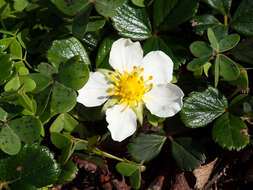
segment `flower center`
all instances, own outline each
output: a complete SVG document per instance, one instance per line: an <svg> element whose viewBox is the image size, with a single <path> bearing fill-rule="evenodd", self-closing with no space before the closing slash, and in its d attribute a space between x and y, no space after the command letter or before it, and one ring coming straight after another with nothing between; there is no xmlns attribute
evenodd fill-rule
<svg viewBox="0 0 253 190"><path fill-rule="evenodd" d="M152 76L149 77L148 80L144 81L143 75L142 77L141 74L144 70L143 68L138 69L135 65L131 73L123 72L123 74L120 74L116 68L115 73L116 74L111 74L110 76L114 83L114 87L110 89L109 93L110 93L111 96L116 96L118 99L118 104L124 103L131 108L138 103L140 103L144 104L143 100L142 99L144 94L152 88L152 84L147 84L148 81L152 80Z"/></svg>

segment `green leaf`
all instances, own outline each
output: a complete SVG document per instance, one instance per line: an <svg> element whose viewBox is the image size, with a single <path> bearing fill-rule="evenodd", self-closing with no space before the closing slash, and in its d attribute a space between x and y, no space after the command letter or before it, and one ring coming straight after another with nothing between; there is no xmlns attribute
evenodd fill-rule
<svg viewBox="0 0 253 190"><path fill-rule="evenodd" d="M16 154L20 151L21 147L21 143L19 138L15 132L7 125L3 125L5 126L1 126L0 137L0 149L4 152L10 155L14 155ZM0 178L1 180L1 176L0 174ZM1 170L0 172L1 174Z"/></svg>
<svg viewBox="0 0 253 190"><path fill-rule="evenodd" d="M131 0L134 5L141 7L145 7L145 3L144 5L145 0Z"/></svg>
<svg viewBox="0 0 253 190"><path fill-rule="evenodd" d="M221 54L220 54L218 55L217 55L216 59L218 59L220 68L220 76L221 76L227 81L231 81L235 80L239 77L240 73L240 71L236 63L232 60L226 56Z"/></svg>
<svg viewBox="0 0 253 190"><path fill-rule="evenodd" d="M55 79L59 82L63 84L67 87L77 90L81 89L86 83L88 81L89 77L89 70L88 66L84 62L78 61L74 59L70 59L70 60L59 65L59 72L56 76Z"/></svg>
<svg viewBox="0 0 253 190"><path fill-rule="evenodd" d="M140 170L136 170L130 177L130 181L131 187L133 187L135 189L139 189L141 185L141 171Z"/></svg>
<svg viewBox="0 0 253 190"><path fill-rule="evenodd" d="M147 114L147 119L150 124L156 127L157 127L159 123L162 123L165 119L166 118L161 118L157 116L152 114L149 112Z"/></svg>
<svg viewBox="0 0 253 190"><path fill-rule="evenodd" d="M217 18L210 14L202 14L204 15L199 15L195 16L192 22L192 26L194 27L193 30L199 35L203 35L205 31L209 28L212 28L221 24Z"/></svg>
<svg viewBox="0 0 253 190"><path fill-rule="evenodd" d="M67 113L62 113L64 114L60 114L55 120L50 127L50 132L58 132L58 133L62 131L64 129L69 132L71 132L77 127L79 123L74 119Z"/></svg>
<svg viewBox="0 0 253 190"><path fill-rule="evenodd" d="M210 86L204 91L202 92L194 92L190 94L190 96L185 99L184 103L182 108L181 115L182 120L186 126L193 128L201 127L205 126L210 123L221 115L225 112L228 106L227 100L225 96L221 94L218 90Z"/></svg>
<svg viewBox="0 0 253 190"><path fill-rule="evenodd" d="M212 49L206 42L202 41L196 41L192 43L189 48L190 48L191 53L195 56L198 57L207 57L211 56L213 51L212 50Z"/></svg>
<svg viewBox="0 0 253 190"><path fill-rule="evenodd" d="M36 87L36 83L32 79L27 76L15 76L15 77L11 79L7 84L6 82L5 88L4 86L5 91L16 91L20 89L24 91L25 92L29 92L33 91Z"/></svg>
<svg viewBox="0 0 253 190"><path fill-rule="evenodd" d="M214 67L214 87L217 88L219 80L220 72L220 57L218 57L220 56L216 57Z"/></svg>
<svg viewBox="0 0 253 190"><path fill-rule="evenodd" d="M231 26L236 31L245 35L253 35L253 19L252 21L253 13L253 1L249 0L243 0L241 2L233 16Z"/></svg>
<svg viewBox="0 0 253 190"><path fill-rule="evenodd" d="M46 147L34 145L25 145L22 149L17 155L10 157L5 158L0 160L0 182L9 182L13 181L17 183L35 186L39 188L47 185L55 183L60 172L60 169L54 158L53 154Z"/></svg>
<svg viewBox="0 0 253 190"><path fill-rule="evenodd" d="M196 0L191 1L187 0L179 0L181 1L177 1L177 3L164 20L165 21L161 23L159 27L160 30L166 30L170 28L173 28L185 22L194 16L195 13L198 7L198 1Z"/></svg>
<svg viewBox="0 0 253 190"><path fill-rule="evenodd" d="M135 172L137 171L135 170L139 170L138 166L136 166L136 165L124 162L119 162L116 166L117 171L122 175L125 176L130 176Z"/></svg>
<svg viewBox="0 0 253 190"><path fill-rule="evenodd" d="M9 47L10 48L10 52L12 57L12 59L20 59L21 61L22 57L22 48L18 41L15 39L14 38Z"/></svg>
<svg viewBox="0 0 253 190"><path fill-rule="evenodd" d="M157 27L164 21L171 11L175 6L178 2L178 0L171 0L167 1L161 0L156 0L155 2L154 0L153 16L153 20L155 27Z"/></svg>
<svg viewBox="0 0 253 190"><path fill-rule="evenodd" d="M99 16L95 17L90 17L89 20L87 27L87 32L94 32L100 30L102 28L103 28L106 23L106 22L105 18L101 17L97 17Z"/></svg>
<svg viewBox="0 0 253 190"><path fill-rule="evenodd" d="M127 0L101 0L97 1L94 1L95 5L95 7L98 13L105 17L111 17L115 15L115 11L116 11L115 9L123 5L126 1Z"/></svg>
<svg viewBox="0 0 253 190"><path fill-rule="evenodd" d="M8 114L4 109L0 107L0 121L6 121Z"/></svg>
<svg viewBox="0 0 253 190"><path fill-rule="evenodd" d="M207 57L205 57L195 58L187 64L187 69L190 71L195 71L199 69L208 62L211 58L211 56Z"/></svg>
<svg viewBox="0 0 253 190"><path fill-rule="evenodd" d="M37 103L37 106L36 115L40 115L39 116L43 114L44 113L49 102L50 96L52 91L52 87L50 86L49 86L42 91L40 91L37 95L36 93L35 99Z"/></svg>
<svg viewBox="0 0 253 190"><path fill-rule="evenodd" d="M248 95L244 94L241 94L239 95L233 99L229 106L229 112L237 116L241 116L246 117L253 119L253 96Z"/></svg>
<svg viewBox="0 0 253 190"><path fill-rule="evenodd" d="M220 13L224 15L228 15L231 7L232 1L233 0L202 0L206 3L211 7L216 10Z"/></svg>
<svg viewBox="0 0 253 190"><path fill-rule="evenodd" d="M191 138L175 138L171 143L171 149L172 155L174 158L177 164L181 169L190 170L195 168L199 166L203 163L204 163L205 159L206 158L204 153L203 152L202 148L198 142L194 142Z"/></svg>
<svg viewBox="0 0 253 190"><path fill-rule="evenodd" d="M6 80L10 78L13 72L12 70L13 68L13 62L12 64L10 55L4 54L0 54L0 72L1 70L0 75L0 85L4 83L5 81L6 83Z"/></svg>
<svg viewBox="0 0 253 190"><path fill-rule="evenodd" d="M109 67L108 70L110 67L109 63L108 59L109 61L109 56L111 49L112 45L114 41L112 38L108 37L106 37L101 43L98 50L96 58L96 68L103 68L100 66L105 66L105 68Z"/></svg>
<svg viewBox="0 0 253 190"><path fill-rule="evenodd" d="M219 50L217 51L222 52L227 51L233 48L237 45L240 40L240 36L237 34L231 34L222 39L219 43Z"/></svg>
<svg viewBox="0 0 253 190"><path fill-rule="evenodd" d="M244 134L243 130L247 130L247 126L246 125L240 118L228 113L225 113L225 114L215 121L214 126L212 130L212 135L214 140L221 146L226 148L230 150L234 149L239 150L245 147L249 142L249 136Z"/></svg>
<svg viewBox="0 0 253 190"><path fill-rule="evenodd" d="M90 1L86 0L77 0L73 1L59 0L51 0L52 3L55 4L56 7L60 10L67 15L72 16L76 15L80 10L84 8L90 4Z"/></svg>
<svg viewBox="0 0 253 190"><path fill-rule="evenodd" d="M241 89L246 90L249 88L249 82L247 70L245 68L241 67L240 70L240 74L238 78L234 81L230 81L230 84L234 85Z"/></svg>
<svg viewBox="0 0 253 190"><path fill-rule="evenodd" d="M23 11L29 3L28 0L14 0L14 9L18 11Z"/></svg>
<svg viewBox="0 0 253 190"><path fill-rule="evenodd" d="M58 113L68 112L69 111L75 106L76 102L76 92L73 90L69 88L68 88L61 84L57 82L53 85L51 101L51 112L55 114Z"/></svg>
<svg viewBox="0 0 253 190"><path fill-rule="evenodd" d="M215 49L216 50L220 49L219 48L219 44L216 36L214 32L211 28L208 28L208 32L207 33L210 44L211 42L211 47Z"/></svg>
<svg viewBox="0 0 253 190"><path fill-rule="evenodd" d="M246 63L253 64L253 54L251 53L253 50L253 38L248 38L250 39L246 39L238 44L231 52L234 57L239 60Z"/></svg>
<svg viewBox="0 0 253 190"><path fill-rule="evenodd" d="M51 75L54 75L52 74L57 73L57 69L51 65L47 63L40 63L39 67L38 65L38 70L41 74L51 77Z"/></svg>
<svg viewBox="0 0 253 190"><path fill-rule="evenodd" d="M112 18L113 24L115 28L119 33L122 36L137 40L143 40L148 38L151 37L151 26L150 21L148 17L148 15L145 9L143 8L136 8L131 6L127 4L125 4L122 6L117 8L115 14Z"/></svg>
<svg viewBox="0 0 253 190"><path fill-rule="evenodd" d="M72 25L72 32L74 36L80 39L82 39L87 30L88 20L89 22L89 16L92 9L92 5L90 3L89 5L85 7L77 13L77 14L74 18Z"/></svg>
<svg viewBox="0 0 253 190"><path fill-rule="evenodd" d="M81 57L81 61L88 65L90 65L90 61L86 51L83 46L77 39L73 37L68 37L70 38L67 38L56 40L53 41L47 53L47 57L50 62L57 68L58 68L59 64L65 62L69 59L73 57L78 55Z"/></svg>
<svg viewBox="0 0 253 190"><path fill-rule="evenodd" d="M166 140L166 136L161 135L157 134L145 134L141 133L138 137L133 139L133 140L128 146L128 151L135 161L142 161L147 162L151 160L160 153L161 149L163 145Z"/></svg>
<svg viewBox="0 0 253 190"><path fill-rule="evenodd" d="M6 38L0 39L0 46L2 46L2 51L6 50L9 46L13 40L13 39L11 36L10 38Z"/></svg>
<svg viewBox="0 0 253 190"><path fill-rule="evenodd" d="M71 160L70 160L61 168L61 172L59 178L58 176L57 184L61 184L72 181L76 176L78 172L78 168L76 164Z"/></svg>
<svg viewBox="0 0 253 190"><path fill-rule="evenodd" d="M37 140L39 139L42 128L43 127L41 121L34 117L30 116L24 116L20 118L13 120L10 122L9 126L13 131L19 138L19 140L21 140L25 143L33 143Z"/></svg>
<svg viewBox="0 0 253 190"><path fill-rule="evenodd" d="M86 107L83 105L79 103L77 103L73 110L72 109L71 114L79 120L82 121L91 121L102 120L103 116L101 112L101 107Z"/></svg>
<svg viewBox="0 0 253 190"><path fill-rule="evenodd" d="M36 86L36 88L32 90L33 93L37 93L42 91L43 90L48 87L51 81L51 77L48 76L41 73L33 73L28 75L27 76L35 82Z"/></svg>

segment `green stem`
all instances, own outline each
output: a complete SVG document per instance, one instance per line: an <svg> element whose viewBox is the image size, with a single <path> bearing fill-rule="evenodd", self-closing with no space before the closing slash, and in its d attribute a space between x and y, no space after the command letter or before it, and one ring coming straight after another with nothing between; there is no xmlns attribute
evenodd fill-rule
<svg viewBox="0 0 253 190"><path fill-rule="evenodd" d="M228 24L228 16L226 14L224 17L224 26L227 26Z"/></svg>

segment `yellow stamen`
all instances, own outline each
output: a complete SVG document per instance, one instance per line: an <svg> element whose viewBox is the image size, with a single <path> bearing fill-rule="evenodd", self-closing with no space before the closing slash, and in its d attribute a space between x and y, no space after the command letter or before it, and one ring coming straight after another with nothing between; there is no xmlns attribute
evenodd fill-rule
<svg viewBox="0 0 253 190"><path fill-rule="evenodd" d="M147 93L153 87L152 83L147 84L147 82L153 79L153 77L149 76L148 80L144 81L143 75L142 77L141 74L144 70L144 68L142 68L138 69L135 65L131 73L125 72L121 74L116 70L115 69L115 73L110 75L111 79L113 80L114 86L113 88L109 89L108 88L110 96L114 96L118 98L118 104L124 103L125 107L129 106L131 108L138 103L144 104L143 100L142 99L145 93Z"/></svg>

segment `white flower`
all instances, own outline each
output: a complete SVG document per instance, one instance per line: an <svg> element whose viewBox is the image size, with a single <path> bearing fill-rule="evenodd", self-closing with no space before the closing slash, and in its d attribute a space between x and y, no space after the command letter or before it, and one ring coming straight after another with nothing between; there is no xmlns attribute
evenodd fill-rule
<svg viewBox="0 0 253 190"><path fill-rule="evenodd" d="M113 105L106 110L106 121L109 123L108 128L111 133L112 139L116 141L121 141L132 135L136 131L137 125L137 119L139 116L138 110L145 106L151 113L159 117L171 117L181 110L182 104L182 99L184 95L181 89L177 86L170 83L173 76L173 62L166 54L161 51L152 51L143 58L143 51L139 42L133 42L128 39L119 39L113 43L110 54L109 61L115 72L91 72L90 77L86 85L78 91L79 93L77 101L88 107L99 106L106 102L108 99L108 103Z"/></svg>

